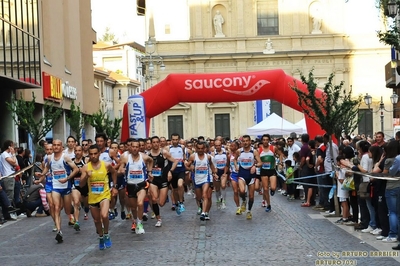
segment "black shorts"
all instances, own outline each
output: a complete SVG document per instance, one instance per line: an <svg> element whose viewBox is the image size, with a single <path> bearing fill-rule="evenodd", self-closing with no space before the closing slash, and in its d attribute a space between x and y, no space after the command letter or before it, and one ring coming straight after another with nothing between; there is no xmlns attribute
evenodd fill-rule
<svg viewBox="0 0 400 266"><path fill-rule="evenodd" d="M168 178L163 176L157 176L159 177L154 177L152 183L154 185L158 187L158 189L167 188L168 186Z"/></svg>
<svg viewBox="0 0 400 266"><path fill-rule="evenodd" d="M183 170L182 172L176 173L172 173L172 178L170 183L171 183L173 189L174 187L174 189L178 188L178 180L180 179L184 180L185 178L185 173Z"/></svg>
<svg viewBox="0 0 400 266"><path fill-rule="evenodd" d="M148 186L147 180L142 182L137 184L127 184L126 189L128 197L129 198L137 198L137 193L142 190L147 190Z"/></svg>
<svg viewBox="0 0 400 266"><path fill-rule="evenodd" d="M276 176L277 174L276 175L276 170L274 169L262 169L261 167L260 171L260 175L263 176L268 176L268 177L272 176Z"/></svg>
<svg viewBox="0 0 400 266"><path fill-rule="evenodd" d="M86 197L88 196L88 186L86 183L86 185L82 187L78 186L75 186L75 190L76 188L81 194L81 196Z"/></svg>

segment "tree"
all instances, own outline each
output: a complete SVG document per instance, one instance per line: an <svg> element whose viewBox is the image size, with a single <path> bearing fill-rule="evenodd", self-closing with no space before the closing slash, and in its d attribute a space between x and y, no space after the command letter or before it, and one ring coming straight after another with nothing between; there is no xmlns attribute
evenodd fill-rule
<svg viewBox="0 0 400 266"><path fill-rule="evenodd" d="M115 44L119 43L118 42L118 40L113 32L110 31L112 30L108 27L106 27L105 31L102 37L102 38L99 39L99 41L103 41L105 42L109 41L114 43Z"/></svg>
<svg viewBox="0 0 400 266"><path fill-rule="evenodd" d="M342 134L343 133L348 135L356 129L359 121L358 112L359 107L362 101L362 96L353 97L352 86L348 91L343 87L345 82L341 81L339 85L333 85L334 74L333 73L329 76L328 80L323 89L322 97L320 98L316 97L317 85L314 79L313 70L312 68L307 79L301 72L301 80L303 84L307 85L307 91L304 91L298 88L296 82L292 88L297 93L299 105L307 116L320 125L322 129L326 131L329 136L334 135L339 140Z"/></svg>
<svg viewBox="0 0 400 266"><path fill-rule="evenodd" d="M377 0L377 7L379 8L381 12L381 16L384 23L387 28L385 31L378 31L377 34L378 37L380 42L384 43L393 47L398 51L400 50L400 34L397 19L390 20L390 23L388 20L389 15L390 17L388 5L389 4L389 0ZM400 1L395 1L396 8L400 8Z"/></svg>
<svg viewBox="0 0 400 266"><path fill-rule="evenodd" d="M107 117L106 122L108 126L106 128L106 133L109 139L110 139L113 141L118 138L120 134L122 118L118 119L119 118L114 118L114 120L109 120Z"/></svg>
<svg viewBox="0 0 400 266"><path fill-rule="evenodd" d="M99 110L99 111L95 113L88 117L89 124L95 128L96 132L106 133L105 123L104 122L106 118L106 114L101 110Z"/></svg>
<svg viewBox="0 0 400 266"><path fill-rule="evenodd" d="M333 134L339 141L342 133L348 135L355 130L359 122L358 111L360 105L362 101L362 96L354 97L352 95L352 86L348 91L343 87L344 83L342 80L339 85L333 85L334 73L330 74L328 81L325 85L321 97L317 97L317 83L314 81L313 68L307 78L301 73L301 80L303 84L307 85L307 89L305 91L298 88L296 81L292 87L298 97L298 102L304 113L318 124L325 130L329 137L329 146L332 147L332 137ZM335 210L338 215L339 213L339 206L335 199ZM335 169L335 157L332 161L332 169ZM330 150L331 159L334 157L332 148ZM336 199L336 193L334 195Z"/></svg>
<svg viewBox="0 0 400 266"><path fill-rule="evenodd" d="M79 141L81 138L82 134L82 130L84 126L85 122L85 119L81 112L80 107L80 105L76 106L73 100L70 107L70 111L66 114L66 120L70 127L75 133L76 139Z"/></svg>
<svg viewBox="0 0 400 266"><path fill-rule="evenodd" d="M53 128L57 121L61 116L63 112L61 108L56 107L53 103L49 101L45 101L43 106L44 110L43 116L37 119L34 115L36 104L36 98L33 92L31 101L25 101L21 92L20 98L17 98L16 95L13 95L11 101L6 103L7 109L13 113L13 120L20 128L24 130L31 135L33 140L34 150L36 149L36 145L41 139L45 138L46 134Z"/></svg>

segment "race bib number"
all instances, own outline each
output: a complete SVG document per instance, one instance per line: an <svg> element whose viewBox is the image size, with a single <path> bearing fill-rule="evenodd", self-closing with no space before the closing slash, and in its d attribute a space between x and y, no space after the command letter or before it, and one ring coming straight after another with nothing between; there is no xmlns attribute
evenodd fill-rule
<svg viewBox="0 0 400 266"><path fill-rule="evenodd" d="M271 168L271 163L270 162L266 162L262 164L262 169L270 170Z"/></svg>
<svg viewBox="0 0 400 266"><path fill-rule="evenodd" d="M195 173L199 175L203 175L208 173L208 167L200 167L196 168L196 169Z"/></svg>
<svg viewBox="0 0 400 266"><path fill-rule="evenodd" d="M183 167L183 161L181 160L179 160L177 164L177 167Z"/></svg>
<svg viewBox="0 0 400 266"><path fill-rule="evenodd" d="M216 164L217 168L221 169L225 167L226 166L226 162L224 161L217 161Z"/></svg>
<svg viewBox="0 0 400 266"><path fill-rule="evenodd" d="M74 180L74 186L77 186L75 187L80 186L80 177L75 177Z"/></svg>
<svg viewBox="0 0 400 266"><path fill-rule="evenodd" d="M253 163L254 162L250 159L243 159L242 161L241 159L240 165L244 168L248 168L252 167Z"/></svg>
<svg viewBox="0 0 400 266"><path fill-rule="evenodd" d="M129 174L129 179L138 179L142 178L143 180L144 176L142 171L130 171Z"/></svg>
<svg viewBox="0 0 400 266"><path fill-rule="evenodd" d="M91 183L91 193L94 194L100 194L104 192L104 183Z"/></svg>
<svg viewBox="0 0 400 266"><path fill-rule="evenodd" d="M256 175L260 175L261 173L260 172L260 168L257 167L256 170Z"/></svg>
<svg viewBox="0 0 400 266"><path fill-rule="evenodd" d="M54 171L53 174L53 178L57 180L62 179L67 177L65 170L57 170L59 171Z"/></svg>
<svg viewBox="0 0 400 266"><path fill-rule="evenodd" d="M152 171L152 175L155 176L161 176L162 173L161 168L153 168Z"/></svg>

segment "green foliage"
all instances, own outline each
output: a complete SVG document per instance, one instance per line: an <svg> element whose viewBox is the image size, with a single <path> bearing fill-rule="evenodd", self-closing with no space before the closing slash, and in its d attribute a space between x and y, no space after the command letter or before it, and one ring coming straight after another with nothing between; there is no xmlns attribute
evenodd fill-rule
<svg viewBox="0 0 400 266"><path fill-rule="evenodd" d="M31 101L26 101L22 98L22 92L19 99L14 94L10 102L6 102L7 109L13 113L13 119L15 123L19 126L19 128L23 129L32 136L33 142L35 147L39 140L43 139L49 131L53 128L57 121L61 116L63 112L61 108L56 107L52 102L45 101L44 106L44 116L39 118L35 118L34 114L36 102L36 98L33 92L32 95L33 97Z"/></svg>
<svg viewBox="0 0 400 266"><path fill-rule="evenodd" d="M104 42L108 41L112 41L115 45L116 44L118 43L118 39L116 37L114 33L112 33L110 28L108 27L106 27L105 32L102 37L102 38L99 39L99 41L104 41Z"/></svg>
<svg viewBox="0 0 400 266"><path fill-rule="evenodd" d="M301 80L303 84L307 85L307 90L303 91L298 88L296 82L292 88L297 94L299 104L302 108L305 114L321 126L322 129L325 130L328 135L334 135L339 140L342 133L349 134L356 129L360 118L358 118L358 110L362 100L362 96L353 97L351 88L347 90L343 88L344 83L342 80L339 85L333 85L334 74L330 75L323 89L322 98L316 97L318 88L313 75L314 68L309 73L308 78L301 73Z"/></svg>
<svg viewBox="0 0 400 266"><path fill-rule="evenodd" d="M84 126L85 122L85 119L81 112L80 107L80 105L76 106L73 100L71 103L70 110L66 115L66 120L70 127L75 133L76 134L75 136L77 140L80 140L82 135L82 130Z"/></svg>
<svg viewBox="0 0 400 266"><path fill-rule="evenodd" d="M101 110L99 110L99 111L93 114L89 117L88 118L89 124L95 128L96 132L103 133L107 132L106 131L105 121L106 119L106 114Z"/></svg>
<svg viewBox="0 0 400 266"><path fill-rule="evenodd" d="M396 24L396 19L393 19L393 20L389 26L389 29L385 31L379 31L377 32L377 36L379 39L379 41L388 45L395 47L396 50L400 50L400 33L398 28ZM382 10L383 18L383 19L386 25L387 19L388 15L389 17L388 4L389 0L378 0L377 7ZM396 5L400 8L400 1L396 1Z"/></svg>
<svg viewBox="0 0 400 266"><path fill-rule="evenodd" d="M106 119L107 125L108 125L106 128L106 133L109 139L110 139L113 141L118 138L120 134L122 118L118 119L119 118L114 118L114 120L112 120Z"/></svg>
<svg viewBox="0 0 400 266"><path fill-rule="evenodd" d="M120 134L122 118L118 119L119 118L114 118L113 120L109 119L106 114L101 110L99 110L99 111L93 114L92 116L88 117L89 124L93 126L96 130L96 132L101 133L106 133L109 139L114 140L118 138Z"/></svg>

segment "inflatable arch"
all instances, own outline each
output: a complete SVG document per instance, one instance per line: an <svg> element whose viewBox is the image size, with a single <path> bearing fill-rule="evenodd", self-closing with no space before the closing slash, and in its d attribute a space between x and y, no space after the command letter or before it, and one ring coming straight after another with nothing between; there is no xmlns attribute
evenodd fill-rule
<svg viewBox="0 0 400 266"><path fill-rule="evenodd" d="M186 74L182 73L176 74L169 74L164 80L142 93L139 100L137 95L135 101L130 102L131 97L124 106L121 140L125 140L129 137L137 137L139 127L143 128L144 137L148 136L150 120L153 117L181 102L197 103L202 102L233 102L250 101L266 99L272 99L277 101L298 111L302 112L302 108L298 104L298 98L296 93L289 87L296 82L298 88L305 91L306 85L290 76L285 74L281 69L252 72L216 73ZM318 124L306 116L306 122L307 130L311 138L323 132ZM322 91L318 89L316 97L321 97Z"/></svg>

